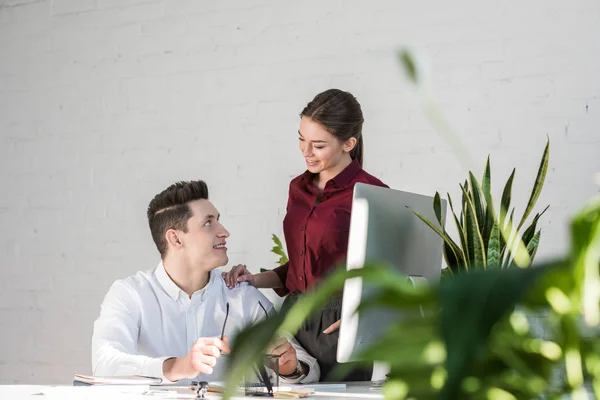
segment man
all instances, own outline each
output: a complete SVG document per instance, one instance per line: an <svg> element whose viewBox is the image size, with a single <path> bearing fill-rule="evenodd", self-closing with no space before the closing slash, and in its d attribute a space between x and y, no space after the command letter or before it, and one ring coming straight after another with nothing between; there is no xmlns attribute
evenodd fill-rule
<svg viewBox="0 0 600 400"><path fill-rule="evenodd" d="M100 317L95 321L92 342L92 362L94 375L103 376L136 375L160 377L167 383L188 379L219 381L225 378L225 362L219 358L230 351L228 343L245 325L262 320L273 308L271 302L255 288L243 283L230 291L217 268L228 263L226 243L229 233L219 221L219 213L208 199L208 188L202 180L175 183L153 198L149 205L147 215L152 236L161 256L161 263L155 268L114 282L102 303ZM272 351L280 355L279 368L282 380L288 382L316 382L319 378L319 368L315 359L306 353L294 339L289 339Z"/></svg>

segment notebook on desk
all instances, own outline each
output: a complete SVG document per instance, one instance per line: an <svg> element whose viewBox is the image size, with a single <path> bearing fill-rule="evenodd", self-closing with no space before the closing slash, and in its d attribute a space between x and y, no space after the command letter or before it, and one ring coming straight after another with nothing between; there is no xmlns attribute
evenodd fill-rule
<svg viewBox="0 0 600 400"><path fill-rule="evenodd" d="M75 374L73 381L73 386L107 385L158 385L162 383L162 379L157 377L135 376L94 376Z"/></svg>

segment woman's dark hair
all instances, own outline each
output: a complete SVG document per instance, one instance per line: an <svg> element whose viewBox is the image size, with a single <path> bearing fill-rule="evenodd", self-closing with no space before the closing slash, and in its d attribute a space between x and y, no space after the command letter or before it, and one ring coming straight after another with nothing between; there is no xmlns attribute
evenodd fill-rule
<svg viewBox="0 0 600 400"><path fill-rule="evenodd" d="M338 89L329 89L317 95L303 110L300 115L302 117L307 117L320 124L329 132L342 142L344 142L353 137L357 139L356 144L350 153L351 157L356 159L362 166L363 162L363 148L362 127L364 120L360 104L352 94Z"/></svg>

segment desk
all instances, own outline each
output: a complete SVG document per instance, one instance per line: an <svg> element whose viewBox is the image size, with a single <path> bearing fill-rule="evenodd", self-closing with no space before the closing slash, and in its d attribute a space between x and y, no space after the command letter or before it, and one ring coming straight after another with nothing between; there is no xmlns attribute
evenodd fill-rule
<svg viewBox="0 0 600 400"><path fill-rule="evenodd" d="M136 393L121 393L120 389L127 390L127 387L76 387L64 385L55 386L49 385L0 385L0 399L13 400L159 400L168 398L160 396L149 396ZM346 389L328 390L320 391L317 386L314 394L305 399L328 400L351 399L384 399L381 390L373 390L371 382L349 382ZM206 399L221 399L219 394L209 393ZM259 397L253 397L237 396L233 399L262 399ZM168 385L160 388L168 389Z"/></svg>

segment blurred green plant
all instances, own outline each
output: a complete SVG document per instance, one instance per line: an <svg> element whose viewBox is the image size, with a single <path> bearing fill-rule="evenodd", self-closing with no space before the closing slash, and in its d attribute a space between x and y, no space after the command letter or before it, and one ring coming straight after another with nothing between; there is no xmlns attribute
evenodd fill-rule
<svg viewBox="0 0 600 400"><path fill-rule="evenodd" d="M281 240L274 233L272 236L272 240L274 244L273 249L272 247L271 252L279 256L279 258L277 262L278 266L284 265L285 264L289 261L282 244ZM269 271L269 269L261 268L260 267L260 272L264 272Z"/></svg>
<svg viewBox="0 0 600 400"><path fill-rule="evenodd" d="M533 268L481 269L443 279L439 285L414 287L400 274L385 264L373 262L360 269L347 271L342 267L304 296L287 312L244 330L233 343L227 387L226 398L234 393L241 377L254 361L259 359L272 338L285 332L296 333L304 320L326 303L332 294L340 290L347 279L362 279L363 284L377 287L375 294L362 300L357 313L381 307L401 312L402 316L385 332L373 346L358 355L359 362L370 365L375 361L387 363L390 367L389 378L383 389L385 399L523 399L539 397L558 398L568 393L575 399L588 399L584 387L584 373L592 379L595 395L600 398L600 342L598 332L600 282L598 278L600 247L600 198L575 217L571 228L573 244L570 257L543 264ZM522 310L546 314L547 318L541 319L547 340L536 335ZM555 371L563 366L565 371L564 380L557 381Z"/></svg>
<svg viewBox="0 0 600 400"><path fill-rule="evenodd" d="M540 213L536 214L531 223L522 233L519 232L534 208L544 183L549 161L549 139L545 147L535 181L525 211L515 229L513 220L515 208L511 208L512 186L515 173L515 168L505 184L500 205L500 213L496 212L491 194L491 178L490 157L488 157L481 183L470 170L469 177L460 187L462 194L462 207L458 216L455 211L454 204L449 193L447 195L450 211L458 232L459 241L452 239L445 229L442 218L440 193L436 192L433 203L434 212L439 226L415 211L412 212L435 231L443 240L443 254L450 273L477 268L505 268L516 264L523 267L529 266L533 261L540 242L541 230L536 231L539 218L545 213L549 205ZM516 255L521 244L526 251L522 256Z"/></svg>
<svg viewBox="0 0 600 400"><path fill-rule="evenodd" d="M512 264L527 266L535 252L530 257L522 238L539 236L533 221L521 236L517 233L532 210L544 180L548 148L547 144L536 183L524 214L516 229L511 226L514 207L507 219L510 202L503 197L496 233L489 235L505 236L504 256L492 269L476 263L483 257L474 257L468 273L454 274L436 285L415 287L391 267L372 259L364 268L348 271L342 266L299 299L289 310L243 330L233 342L224 397L229 398L235 393L242 377L262 356L270 340L283 332L296 333L305 319L328 302L331 295L339 291L347 279L362 279L363 284L378 287L371 296L362 299L357 311L361 313L375 307L396 310L402 314L372 346L358 355L359 362L370 365L376 361L390 364L389 378L382 389L386 399L559 399L567 395L576 400L589 398L584 385L587 376L596 399L600 397L600 199L595 199L573 218L571 225L571 247L569 256L529 268L498 268ZM434 102L419 60L405 50L400 57L410 80L416 83L427 113L440 134L449 142L463 165L469 165L471 158L458 137L452 133ZM463 211L467 204L472 220L478 216L475 201L476 193L486 200L484 187L489 168L488 162L482 185L466 184L462 188L475 188L471 195L464 189ZM533 328L525 313L545 315L540 321L545 334L542 338ZM479 221L485 224L488 216L468 223L464 211L461 226L480 234ZM437 217L440 207L437 199L433 204ZM466 258L470 251L467 245L461 248ZM486 251L486 265L490 266L490 253ZM533 217L536 223L543 212Z"/></svg>

